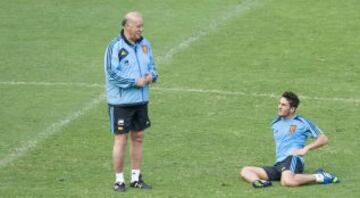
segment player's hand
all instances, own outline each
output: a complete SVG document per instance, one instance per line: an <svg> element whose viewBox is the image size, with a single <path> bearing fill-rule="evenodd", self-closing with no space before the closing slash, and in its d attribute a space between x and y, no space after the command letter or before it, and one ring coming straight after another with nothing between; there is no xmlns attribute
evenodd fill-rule
<svg viewBox="0 0 360 198"><path fill-rule="evenodd" d="M139 87L144 87L147 83L146 79L144 78L140 78L136 80L136 86Z"/></svg>
<svg viewBox="0 0 360 198"><path fill-rule="evenodd" d="M307 147L305 147L301 149L297 149L293 150L292 154L296 156L304 156L308 151Z"/></svg>
<svg viewBox="0 0 360 198"><path fill-rule="evenodd" d="M153 82L153 77L151 73L146 73L145 76L146 84L149 84Z"/></svg>

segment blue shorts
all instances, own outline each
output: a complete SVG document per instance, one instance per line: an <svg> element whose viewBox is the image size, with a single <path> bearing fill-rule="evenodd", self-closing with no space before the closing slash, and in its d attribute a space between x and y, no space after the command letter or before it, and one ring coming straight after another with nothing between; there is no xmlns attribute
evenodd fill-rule
<svg viewBox="0 0 360 198"><path fill-rule="evenodd" d="M273 166L269 166L263 167L270 181L279 181L281 178L281 173L286 170L288 170L294 173L295 174L303 173L304 169L304 164L300 157L291 155L292 156L289 156L282 161L278 162Z"/></svg>

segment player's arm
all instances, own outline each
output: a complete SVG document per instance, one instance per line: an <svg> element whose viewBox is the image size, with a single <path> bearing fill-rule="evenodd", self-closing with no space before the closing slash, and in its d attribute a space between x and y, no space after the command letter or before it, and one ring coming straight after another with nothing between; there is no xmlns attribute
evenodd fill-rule
<svg viewBox="0 0 360 198"><path fill-rule="evenodd" d="M321 147L327 144L328 140L327 136L325 134L321 134L316 137L316 139L312 143L308 144L303 148L301 149L297 149L293 151L294 156L295 155L299 155L302 156L306 154L308 151L316 149Z"/></svg>
<svg viewBox="0 0 360 198"><path fill-rule="evenodd" d="M325 145L326 143L327 145L328 140L327 136L324 134L320 134L313 142L305 146L304 149L306 149L308 151L316 149L321 147Z"/></svg>
<svg viewBox="0 0 360 198"><path fill-rule="evenodd" d="M148 68L149 72L145 74L145 79L146 79L148 84L156 82L157 79L159 75L156 69L156 67L153 55L151 46L150 45L149 43L148 47L149 45L149 54L150 62L148 66Z"/></svg>
<svg viewBox="0 0 360 198"><path fill-rule="evenodd" d="M326 144L328 141L328 139L326 135L322 133L321 129L315 124L312 121L305 119L302 120L306 123L307 127L308 136L315 138L315 141L307 145L303 148L298 150L295 150L293 153L296 155L305 155L308 151L319 148Z"/></svg>

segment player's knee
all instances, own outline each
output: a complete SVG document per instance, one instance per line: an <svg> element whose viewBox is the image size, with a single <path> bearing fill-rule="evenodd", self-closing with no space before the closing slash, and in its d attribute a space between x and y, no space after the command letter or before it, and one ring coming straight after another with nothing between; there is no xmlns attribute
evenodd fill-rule
<svg viewBox="0 0 360 198"><path fill-rule="evenodd" d="M133 141L134 142L138 143L142 143L143 141L143 139L141 138L134 138Z"/></svg>
<svg viewBox="0 0 360 198"><path fill-rule="evenodd" d="M287 178L282 178L281 181L281 185L285 187L294 187L299 185L296 181L296 180L290 177L285 177Z"/></svg>
<svg viewBox="0 0 360 198"><path fill-rule="evenodd" d="M117 134L116 136L115 134L114 141L114 145L126 145L127 141L127 136L124 134Z"/></svg>
<svg viewBox="0 0 360 198"><path fill-rule="evenodd" d="M240 176L243 177L245 177L251 170L249 169L251 168L246 166L242 168L240 172Z"/></svg>
<svg viewBox="0 0 360 198"><path fill-rule="evenodd" d="M136 133L132 136L132 140L133 142L142 143L143 139L143 133Z"/></svg>

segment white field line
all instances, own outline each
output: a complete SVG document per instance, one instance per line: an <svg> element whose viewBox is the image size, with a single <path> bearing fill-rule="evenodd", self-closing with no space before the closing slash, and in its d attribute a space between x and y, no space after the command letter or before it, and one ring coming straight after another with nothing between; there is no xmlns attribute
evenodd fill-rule
<svg viewBox="0 0 360 198"><path fill-rule="evenodd" d="M260 0L245 0L244 2L236 6L232 6L230 10L228 10L222 14L222 16L215 18L205 30L203 31L196 32L192 34L193 36L188 37L186 40L182 41L170 49L168 51L164 56L156 57L158 59L157 62L162 64L166 62L171 60L175 54L189 47L193 43L198 40L206 36L211 32L216 31L218 27L233 17L238 15L242 16L257 5L259 4ZM73 121L87 112L91 109L97 106L102 100L99 98L103 98L103 95L100 95L97 102L92 101L88 105L84 107L80 110L70 115L60 122L54 123L51 127L46 129L42 131L38 137L31 141L25 143L17 147L14 152L12 152L0 160L0 167L3 167L9 164L19 157L25 155L29 150L33 148L41 141L43 141L60 130L63 127L72 121ZM54 86L69 86L92 87L105 87L102 85L95 84L77 83L71 83L61 82L57 83L43 82L0 82L0 85L31 85Z"/></svg>
<svg viewBox="0 0 360 198"><path fill-rule="evenodd" d="M279 94L267 93L249 93L237 91L224 91L220 90L204 89L184 88L173 88L157 87L153 87L154 90L157 90L165 92L187 92L194 93L215 94L224 95L235 96L239 96L258 97L277 98L281 98ZM299 95L300 99L310 100L325 101L333 102L350 103L360 103L360 98L349 98L329 97L316 97L318 96L313 97L301 95Z"/></svg>
<svg viewBox="0 0 360 198"><path fill-rule="evenodd" d="M4 157L5 158L0 159L0 168L5 166L9 164L16 159L26 154L27 152L35 147L41 142L45 140L59 131L65 126L75 120L82 116L88 112L94 107L104 100L105 95L99 95L98 97L85 104L81 109L70 114L66 116L65 117L64 119L59 121L52 124L47 128L39 132L37 136L31 140L24 142L23 143L19 145Z"/></svg>
<svg viewBox="0 0 360 198"><path fill-rule="evenodd" d="M163 63L168 63L173 57L176 54L180 51L182 51L187 48L193 43L202 38L208 35L209 33L217 31L218 28L228 21L234 17L237 17L245 15L248 11L252 10L261 5L262 1L258 0L246 0L240 4L233 6L226 11L221 17L217 18L209 23L209 26L206 26L205 29L195 32L185 40L183 41L178 45L174 47L167 51L167 52L164 56L160 57L156 57L156 61Z"/></svg>
<svg viewBox="0 0 360 198"><path fill-rule="evenodd" d="M94 84L78 82L33 82L15 81L2 81L1 83L0 81L0 85L11 85L30 86L49 86L53 87L57 86L64 87L62 86L75 87L80 87L89 88L98 87L105 88L105 84L101 85L96 83Z"/></svg>
<svg viewBox="0 0 360 198"><path fill-rule="evenodd" d="M259 97L276 98L280 98L279 94L269 93L249 93L238 91L230 91L210 89L183 88L179 87L175 87L171 88L169 87L165 87L153 86L152 89L162 92L184 92L193 93L214 94L234 96ZM41 86L64 86L73 87L96 88L102 88L105 86L100 84L94 83L90 83L90 84L78 82L71 83L63 82L24 82L8 81L0 82L0 85L8 85ZM303 95L299 95L300 99L310 100L323 101L335 102L346 103L360 103L360 98L352 98L330 97L320 97L316 96L312 97Z"/></svg>

